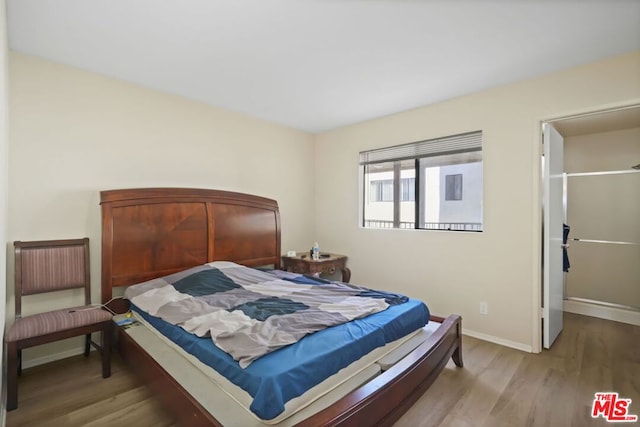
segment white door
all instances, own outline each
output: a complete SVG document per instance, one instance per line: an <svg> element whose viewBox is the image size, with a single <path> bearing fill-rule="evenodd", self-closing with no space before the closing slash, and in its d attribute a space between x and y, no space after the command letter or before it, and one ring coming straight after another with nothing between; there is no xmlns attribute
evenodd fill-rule
<svg viewBox="0 0 640 427"><path fill-rule="evenodd" d="M551 124L545 123L543 129L544 162L543 183L543 207L544 211L543 240L543 346L549 349L563 328L563 256L562 252L563 236L563 174L564 170L563 161L563 138Z"/></svg>

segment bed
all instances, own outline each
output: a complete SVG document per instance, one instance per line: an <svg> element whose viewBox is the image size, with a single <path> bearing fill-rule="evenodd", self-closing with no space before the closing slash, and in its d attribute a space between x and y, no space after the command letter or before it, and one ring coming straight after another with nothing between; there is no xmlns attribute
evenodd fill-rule
<svg viewBox="0 0 640 427"><path fill-rule="evenodd" d="M178 188L145 188L101 191L102 227L102 301L116 312L126 312L130 307L128 301L114 296L121 293L114 288L125 287L180 272L184 270L216 261L226 261L249 267L281 267L280 220L277 202L263 197L217 190ZM416 401L433 382L451 358L457 366L462 366L461 337L461 318L455 314L444 318L430 315L430 332L406 350L398 362L380 369L378 362L354 375L350 383L320 399L285 421L299 426L368 425L391 425ZM149 386L181 425L219 426L227 424L234 402L221 398L209 399L217 402L203 402L201 378L197 370L183 374L191 379L186 382L170 351L144 327L127 329L118 328L117 348L122 358Z"/></svg>

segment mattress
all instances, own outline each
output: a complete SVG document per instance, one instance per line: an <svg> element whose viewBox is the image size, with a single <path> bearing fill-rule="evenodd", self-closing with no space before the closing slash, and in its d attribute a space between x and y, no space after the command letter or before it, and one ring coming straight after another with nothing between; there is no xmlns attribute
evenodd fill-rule
<svg viewBox="0 0 640 427"><path fill-rule="evenodd" d="M219 374L244 391L241 395L257 418L265 422L276 423L290 415L290 409L306 405L295 400L328 378L340 373L339 378L347 375L341 370L362 359L366 367L390 350L381 350L382 355L370 352L394 341L402 342L401 338L420 328L428 318L428 311L422 302L409 299L406 303L392 306L384 311L316 332L295 343L260 358L244 369L231 356L215 346L210 338L201 338L189 333L177 326L144 312L138 313L144 320L172 342L177 344L201 362L214 368ZM316 279L290 274L287 279L309 283ZM357 364L353 371L360 370Z"/></svg>
<svg viewBox="0 0 640 427"><path fill-rule="evenodd" d="M433 322L407 336L374 350L365 357L351 364L300 396L286 403L284 413L272 420L260 420L249 408L252 396L225 378L171 341L150 325L139 314L133 313L139 322L125 330L126 334L138 344L208 411L225 426L238 427L292 426L329 406L350 392L379 375L386 368L402 359L406 354L426 340L441 324Z"/></svg>

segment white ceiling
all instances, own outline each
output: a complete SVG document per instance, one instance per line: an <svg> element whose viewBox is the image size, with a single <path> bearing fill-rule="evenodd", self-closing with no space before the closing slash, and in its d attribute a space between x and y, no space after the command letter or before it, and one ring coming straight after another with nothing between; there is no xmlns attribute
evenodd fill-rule
<svg viewBox="0 0 640 427"><path fill-rule="evenodd" d="M9 39L11 49L190 98L310 132L320 132L557 70L640 49L640 0L216 0L7 0Z"/></svg>

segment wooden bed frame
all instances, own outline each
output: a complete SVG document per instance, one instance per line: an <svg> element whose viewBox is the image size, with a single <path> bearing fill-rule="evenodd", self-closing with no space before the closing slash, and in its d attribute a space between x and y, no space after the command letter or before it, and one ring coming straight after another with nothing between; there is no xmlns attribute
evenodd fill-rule
<svg viewBox="0 0 640 427"><path fill-rule="evenodd" d="M128 303L122 299L112 300L114 287L126 286L216 260L226 260L249 266L280 265L281 254L279 213L276 201L251 195L215 190L176 188L148 188L101 191L102 221L102 302L119 313L128 310ZM442 324L426 341L391 368L330 406L299 424L303 426L392 425L430 387L451 357L457 366L463 366L461 347L461 318L457 314L444 318L432 316L431 320ZM160 400L182 426L221 426L215 415L208 412L149 355L123 331L119 330L117 344L121 357L154 391Z"/></svg>

